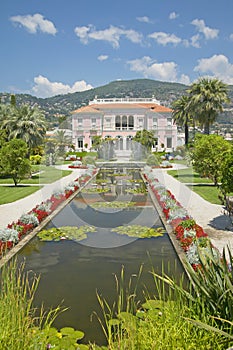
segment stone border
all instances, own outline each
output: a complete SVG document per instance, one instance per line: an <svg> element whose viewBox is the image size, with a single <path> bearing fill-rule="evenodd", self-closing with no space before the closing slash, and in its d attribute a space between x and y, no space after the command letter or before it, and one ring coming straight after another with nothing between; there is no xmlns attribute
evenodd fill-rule
<svg viewBox="0 0 233 350"><path fill-rule="evenodd" d="M156 198L149 184L148 185L148 191L149 193L154 206L158 212L160 218L166 230L170 240L183 267L188 277L189 275L189 274L186 268L185 263L186 261L187 263L187 259L185 254L179 243L175 237L172 226L169 224L168 224L165 216L159 204L158 203ZM144 177L142 173L142 177L145 183L147 183L146 182Z"/></svg>

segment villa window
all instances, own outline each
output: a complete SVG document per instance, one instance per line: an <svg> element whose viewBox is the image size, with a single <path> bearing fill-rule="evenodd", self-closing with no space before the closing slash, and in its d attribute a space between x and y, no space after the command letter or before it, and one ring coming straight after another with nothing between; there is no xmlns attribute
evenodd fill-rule
<svg viewBox="0 0 233 350"><path fill-rule="evenodd" d="M143 127L143 118L139 118L138 121L139 129L142 129Z"/></svg>
<svg viewBox="0 0 233 350"><path fill-rule="evenodd" d="M158 122L157 118L153 118L153 129L156 129L158 124Z"/></svg>
<svg viewBox="0 0 233 350"><path fill-rule="evenodd" d="M167 118L167 126L171 126L172 124L172 118Z"/></svg>
<svg viewBox="0 0 233 350"><path fill-rule="evenodd" d="M91 121L92 125L91 123L92 128L95 128L96 126L96 118L92 118Z"/></svg>
<svg viewBox="0 0 233 350"><path fill-rule="evenodd" d="M123 150L123 138L119 135L120 136L116 136L115 147L116 150Z"/></svg>
<svg viewBox="0 0 233 350"><path fill-rule="evenodd" d="M118 114L115 118L115 129L117 130L121 130L121 118Z"/></svg>
<svg viewBox="0 0 233 350"><path fill-rule="evenodd" d="M167 137L166 141L167 143L166 147L168 148L172 148L172 137Z"/></svg>
<svg viewBox="0 0 233 350"><path fill-rule="evenodd" d="M132 148L132 142L133 136L129 135L128 137L127 135L126 142L126 150L131 150Z"/></svg>
<svg viewBox="0 0 233 350"><path fill-rule="evenodd" d="M78 118L78 127L81 128L82 128L83 124L83 122L82 118Z"/></svg>
<svg viewBox="0 0 233 350"><path fill-rule="evenodd" d="M83 148L83 138L78 138L78 148Z"/></svg>
<svg viewBox="0 0 233 350"><path fill-rule="evenodd" d="M128 128L129 130L133 130L134 128L134 118L131 114L128 118Z"/></svg>
<svg viewBox="0 0 233 350"><path fill-rule="evenodd" d="M105 128L108 129L111 127L111 118L105 118Z"/></svg>
<svg viewBox="0 0 233 350"><path fill-rule="evenodd" d="M122 116L122 130L127 130L127 116Z"/></svg>

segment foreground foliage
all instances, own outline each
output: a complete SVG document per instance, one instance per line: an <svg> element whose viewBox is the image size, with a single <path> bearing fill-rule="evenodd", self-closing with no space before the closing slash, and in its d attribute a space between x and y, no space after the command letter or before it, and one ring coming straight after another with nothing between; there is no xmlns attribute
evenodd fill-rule
<svg viewBox="0 0 233 350"><path fill-rule="evenodd" d="M81 344L79 342L84 336L84 332L68 327L64 327L58 330L52 326L53 322L58 315L66 310L59 307L50 310L46 312L42 309L38 310L33 307L34 298L40 279L31 272L27 274L24 270L24 264L18 266L15 260L8 265L5 265L1 272L0 287L0 350L44 350L48 349L61 350L92 350L105 349L97 346Z"/></svg>
<svg viewBox="0 0 233 350"><path fill-rule="evenodd" d="M172 278L165 275L161 276L152 271L155 284L155 291L152 297L148 296L147 301L140 306L136 298L138 281L134 288L130 278L128 289L125 287L124 274L123 268L120 279L116 279L117 283L118 299L112 306L104 299L99 296L99 301L103 311L106 325L102 325L108 341L109 349L114 350L120 349L129 350L143 349L147 350L168 349L210 349L226 349L233 345L233 325L232 321L233 289L233 258L228 250L229 258L227 261L225 251L222 258L213 254L208 257L199 256L202 266L196 273L188 263L186 267L190 276L190 282L188 286L181 280L179 284Z"/></svg>

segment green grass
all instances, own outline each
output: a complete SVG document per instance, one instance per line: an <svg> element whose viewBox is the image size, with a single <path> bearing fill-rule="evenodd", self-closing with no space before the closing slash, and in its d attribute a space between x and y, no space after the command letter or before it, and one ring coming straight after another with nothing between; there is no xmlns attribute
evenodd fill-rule
<svg viewBox="0 0 233 350"><path fill-rule="evenodd" d="M20 186L20 185L16 187L14 186L0 186L0 205L13 202L23 198L37 191L42 187L38 186Z"/></svg>
<svg viewBox="0 0 233 350"><path fill-rule="evenodd" d="M21 183L26 184L46 184L54 182L60 179L61 178L66 176L72 173L72 171L68 170L63 170L57 169L53 167L40 166L36 166L34 165L32 170L34 171L32 172L40 171L40 173L32 176L32 178L26 179L21 180ZM0 180L0 184L13 184L13 180L10 178L1 178Z"/></svg>
<svg viewBox="0 0 233 350"><path fill-rule="evenodd" d="M212 185L204 184L202 185L197 185L189 186L191 190L199 195L204 199L209 202L213 204L222 204L219 198L218 197L219 192L217 187L216 187Z"/></svg>
<svg viewBox="0 0 233 350"><path fill-rule="evenodd" d="M194 171L192 167L190 167L186 169L174 170L168 170L167 173L175 178L179 181L183 183L212 183L212 181L210 179L201 177L199 174Z"/></svg>
<svg viewBox="0 0 233 350"><path fill-rule="evenodd" d="M205 184L201 185L197 185L189 186L191 189L193 191L209 202L213 204L219 204L221 205L222 203L219 198L218 196L220 192L216 186ZM232 197L233 193L231 193L228 195Z"/></svg>

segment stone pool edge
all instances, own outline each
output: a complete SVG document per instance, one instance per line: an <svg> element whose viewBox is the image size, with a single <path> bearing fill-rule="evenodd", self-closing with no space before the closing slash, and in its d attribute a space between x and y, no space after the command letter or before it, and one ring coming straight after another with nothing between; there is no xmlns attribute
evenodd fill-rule
<svg viewBox="0 0 233 350"><path fill-rule="evenodd" d="M173 230L172 226L168 224L164 214L150 186L148 186L148 192L150 195L153 204L158 212L160 219L161 219L166 230L170 240L182 265L188 277L189 275L189 274L184 263L188 261L184 252L176 238L173 232ZM143 180L145 181L144 177L142 175Z"/></svg>

